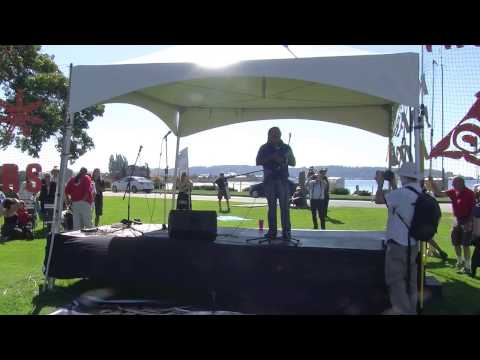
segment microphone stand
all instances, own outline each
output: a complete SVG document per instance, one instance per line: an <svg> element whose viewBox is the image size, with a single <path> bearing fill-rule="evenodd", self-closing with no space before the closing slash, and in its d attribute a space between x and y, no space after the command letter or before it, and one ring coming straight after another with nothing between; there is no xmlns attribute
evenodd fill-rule
<svg viewBox="0 0 480 360"><path fill-rule="evenodd" d="M127 215L127 219L122 220L122 223L126 225L126 226L117 230L118 231L126 229L130 229L138 232L142 235L144 234L143 232L139 230L132 227L132 224L135 222L130 220L131 197L131 188L130 190L132 177L134 175L135 169L143 146L141 145L138 152L135 162L132 168L130 173L129 178L125 192L123 198L124 201L128 190L128 202Z"/></svg>
<svg viewBox="0 0 480 360"><path fill-rule="evenodd" d="M169 131L164 137L163 140L165 140L165 161L166 163L164 175L164 209L163 213L164 213L163 219L162 230L167 230L166 211L166 206L167 198L166 200L167 192L167 188L168 168L168 135L173 131ZM173 191L173 186L172 189Z"/></svg>

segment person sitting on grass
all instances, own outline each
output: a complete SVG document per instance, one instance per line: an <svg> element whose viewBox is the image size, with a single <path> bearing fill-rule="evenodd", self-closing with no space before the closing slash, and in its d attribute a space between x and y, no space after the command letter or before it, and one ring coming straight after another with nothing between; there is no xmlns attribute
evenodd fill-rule
<svg viewBox="0 0 480 360"><path fill-rule="evenodd" d="M21 228L19 222L19 217L17 213L20 207L20 203L18 199L12 198L8 198L3 201L4 215L4 223L0 230L3 240L31 239L33 239L33 235L31 231L26 227Z"/></svg>
<svg viewBox="0 0 480 360"><path fill-rule="evenodd" d="M26 228L33 220L33 216L29 214L26 208L25 209L25 204L24 200L19 202L19 207L17 211L18 220L18 224L21 229Z"/></svg>
<svg viewBox="0 0 480 360"><path fill-rule="evenodd" d="M223 173L220 173L218 178L214 181L213 185L218 187L218 194L219 212L222 212L222 208L221 203L222 198L225 198L227 205L227 211L225 212L230 212L229 199L230 197L228 191L228 182Z"/></svg>

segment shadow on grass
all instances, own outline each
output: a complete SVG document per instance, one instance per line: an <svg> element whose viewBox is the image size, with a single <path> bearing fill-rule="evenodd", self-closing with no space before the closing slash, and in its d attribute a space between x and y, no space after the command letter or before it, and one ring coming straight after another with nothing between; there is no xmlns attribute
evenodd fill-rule
<svg viewBox="0 0 480 360"><path fill-rule="evenodd" d="M478 293L479 289L472 286L467 283L454 278L440 276L444 282L442 284L442 298L431 302L425 309L424 314L427 315L480 315L480 304L478 301Z"/></svg>
<svg viewBox="0 0 480 360"><path fill-rule="evenodd" d="M327 216L325 220L327 221L325 222L329 222L333 224L339 224L344 225L345 223L337 219L332 218L328 216Z"/></svg>
<svg viewBox="0 0 480 360"><path fill-rule="evenodd" d="M48 233L46 227L45 229L41 228L42 229L37 229L33 232L35 240L36 239L43 239L47 237Z"/></svg>
<svg viewBox="0 0 480 360"><path fill-rule="evenodd" d="M52 290L45 292L39 292L32 300L32 304L34 308L31 315L36 315L40 314L41 310L46 307L53 307L55 308L65 306L73 302L77 298L93 289L100 288L99 284L89 280L79 280L72 284L64 287L62 286L55 286Z"/></svg>

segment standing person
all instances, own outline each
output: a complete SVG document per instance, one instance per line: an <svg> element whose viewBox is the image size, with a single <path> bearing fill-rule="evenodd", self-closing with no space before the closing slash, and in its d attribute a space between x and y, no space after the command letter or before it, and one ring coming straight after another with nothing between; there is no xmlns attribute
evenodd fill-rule
<svg viewBox="0 0 480 360"><path fill-rule="evenodd" d="M419 250L417 240L409 235L409 229L414 213L415 208L412 204L416 202L418 196L416 190L419 194L422 190L418 181L424 177L418 173L414 162L403 163L398 172L403 187L397 189L395 175L386 179L391 185L392 191L383 191L384 179L384 172L377 172L375 179L378 185L375 200L376 204L386 204L388 209L388 215L386 233L385 276L387 286L392 307L389 313L396 314L408 314L412 315L416 313L417 297L417 267L416 260ZM408 245L410 240L410 250Z"/></svg>
<svg viewBox="0 0 480 360"><path fill-rule="evenodd" d="M42 182L40 193L38 199L40 203L40 213L42 214L42 218L50 217L46 215L45 204L51 204L53 205L55 201L56 183L54 180L53 182L50 173L45 173Z"/></svg>
<svg viewBox="0 0 480 360"><path fill-rule="evenodd" d="M180 179L177 179L176 184L176 188L178 192L177 205L177 210L192 210L191 203L191 192L193 188L193 182L189 178L186 173L187 172L182 172Z"/></svg>
<svg viewBox="0 0 480 360"><path fill-rule="evenodd" d="M312 177L316 175L315 172L315 170L313 166L311 166L308 171L307 176L306 174L307 182L310 180L311 180Z"/></svg>
<svg viewBox="0 0 480 360"><path fill-rule="evenodd" d="M281 214L282 230L282 238L287 241L291 239L291 229L289 209L289 202L290 194L288 178L289 177L288 166L296 166L296 161L291 148L281 140L281 130L277 127L272 127L268 132L268 138L267 143L261 146L256 157L256 166L263 165L264 173L264 185L265 193L268 203L268 214L269 230L265 236L267 239L275 239L277 235L277 217L276 213L277 207L277 198L279 201Z"/></svg>
<svg viewBox="0 0 480 360"><path fill-rule="evenodd" d="M222 198L225 198L227 205L227 212L230 212L229 199L228 186L228 182L223 173L220 173L218 178L214 181L214 185L218 185L218 193L219 211L222 212L221 203Z"/></svg>
<svg viewBox="0 0 480 360"><path fill-rule="evenodd" d="M85 228L92 228L92 215L93 193L93 184L90 177L87 174L87 168L82 167L80 171L76 176L71 178L68 182L65 189L65 193L71 204L73 215L73 230L79 230Z"/></svg>
<svg viewBox="0 0 480 360"><path fill-rule="evenodd" d="M327 174L328 169L324 168L323 168L321 169L320 170L318 176L322 178L325 182L326 186L324 190L325 194L324 195L324 210L325 218L328 218L328 209L330 196L329 183L328 179Z"/></svg>
<svg viewBox="0 0 480 360"><path fill-rule="evenodd" d="M431 249L435 251L439 255L437 256L443 260L443 261L447 261L448 257L447 253L443 251L433 237L428 243L431 247ZM426 189L425 185L425 181L422 179L420 182L420 187L422 188L422 192L428 194L432 196L433 194Z"/></svg>
<svg viewBox="0 0 480 360"><path fill-rule="evenodd" d="M102 178L101 173L99 168L95 168L92 174L92 180L95 186L95 196L94 200L95 212L95 226L99 225L100 218L103 214L103 193L105 190L105 182Z"/></svg>
<svg viewBox="0 0 480 360"><path fill-rule="evenodd" d="M322 230L325 230L325 208L326 210L325 201L325 194L326 182L324 178L318 175L313 175L307 184L310 196L310 206L312 214L314 229L318 229L317 212L320 219L321 227Z"/></svg>
<svg viewBox="0 0 480 360"><path fill-rule="evenodd" d="M474 186L474 190L476 201L476 205L473 211L473 222L472 233L474 249L471 259L471 272L470 274L472 278L475 278L477 268L480 267L480 183Z"/></svg>
<svg viewBox="0 0 480 360"><path fill-rule="evenodd" d="M454 218L454 223L451 232L451 240L454 247L457 258L457 262L456 267L463 273L471 273L470 254L470 249L472 238L472 220L473 210L475 206L475 193L465 185L465 181L462 177L458 176L453 179L452 184L453 188L446 191L441 191L431 177L429 177L429 182L435 196L438 197L448 197L451 199ZM464 256L462 258L462 248Z"/></svg>

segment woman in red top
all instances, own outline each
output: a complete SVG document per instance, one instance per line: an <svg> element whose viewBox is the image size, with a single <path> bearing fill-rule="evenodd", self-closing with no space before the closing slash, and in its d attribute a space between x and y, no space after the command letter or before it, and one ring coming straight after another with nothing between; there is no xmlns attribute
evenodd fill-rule
<svg viewBox="0 0 480 360"><path fill-rule="evenodd" d="M92 222L93 187L92 180L87 174L87 169L82 167L80 171L76 176L71 178L66 185L65 192L67 198L71 203L71 207L73 215L73 230L79 230L85 228L89 228L93 227Z"/></svg>
<svg viewBox="0 0 480 360"><path fill-rule="evenodd" d="M431 186L436 197L449 197L451 200L455 221L452 227L451 238L457 257L457 267L460 271L468 274L471 272L470 253L470 247L472 244L472 216L475 203L475 193L465 185L465 180L461 177L455 177L452 182L453 189L445 191L440 191L430 176L429 181ZM462 258L462 247L464 256Z"/></svg>

